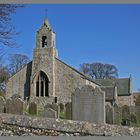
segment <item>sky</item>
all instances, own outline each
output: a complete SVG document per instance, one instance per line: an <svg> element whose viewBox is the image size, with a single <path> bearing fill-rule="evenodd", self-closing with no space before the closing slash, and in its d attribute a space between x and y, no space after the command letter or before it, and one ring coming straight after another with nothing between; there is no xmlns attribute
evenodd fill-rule
<svg viewBox="0 0 140 140"><path fill-rule="evenodd" d="M133 90L136 91L140 86L140 5L122 4L124 5L114 4L116 5L110 4L98 4L100 5L92 4L87 4L83 5L77 4L70 5L66 4L65 5L57 4L44 4L40 5L36 4L32 4L30 5L26 5L26 7L18 10L12 17L12 22L16 28L20 33L15 39L19 46L18 48L5 48L5 52L8 54L13 54L18 53L27 55L32 61L33 54L33 50L36 46L36 31L40 28L44 21L45 15L46 17L45 10L47 7L47 16L52 27L54 32L56 32L56 46L58 50L59 55L59 59L63 60L63 61L77 69L79 69L79 65L83 63L89 63L98 62L111 64L115 65L118 69L119 78L123 78L132 76Z"/></svg>

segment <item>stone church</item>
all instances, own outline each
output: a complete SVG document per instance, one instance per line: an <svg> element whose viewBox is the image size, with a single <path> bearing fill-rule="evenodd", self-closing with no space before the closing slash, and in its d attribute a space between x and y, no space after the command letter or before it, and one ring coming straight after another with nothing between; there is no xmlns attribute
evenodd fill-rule
<svg viewBox="0 0 140 140"><path fill-rule="evenodd" d="M85 85L90 85L94 87L101 87L104 92L105 90L106 96L106 101L112 102L116 102L119 98L116 97L123 97L120 99L124 98L123 101L127 100L128 103L131 104L129 101L133 101L131 99L131 80L130 78L122 79L116 79L116 81L94 80L94 81L90 79L85 75L69 65L62 61L58 58L58 52L56 46L56 34L51 27L49 23L48 19L46 19L40 29L37 31L36 36L36 47L34 50L33 56L33 60L29 63L22 69L19 71L8 80L6 90L6 94L7 98L8 98L16 94L20 95L23 99L29 98L32 100L41 100L53 102L55 98L56 100L57 98L57 102L61 102L65 103L70 101L71 99L71 95L75 90L76 88L80 88Z"/></svg>

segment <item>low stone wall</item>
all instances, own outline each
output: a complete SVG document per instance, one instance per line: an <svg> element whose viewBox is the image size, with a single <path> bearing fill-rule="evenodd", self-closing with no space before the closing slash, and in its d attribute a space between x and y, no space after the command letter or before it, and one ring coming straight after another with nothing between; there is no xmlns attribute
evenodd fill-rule
<svg viewBox="0 0 140 140"><path fill-rule="evenodd" d="M140 136L140 128L128 127L114 125L102 124L96 124L85 122L76 121L68 120L53 119L49 118L32 117L21 115L4 114L0 114L0 135L4 135L8 136L15 135L23 136L28 135L44 135L57 136L61 135L71 136L85 136L89 135L94 136L131 136L135 135L136 136Z"/></svg>

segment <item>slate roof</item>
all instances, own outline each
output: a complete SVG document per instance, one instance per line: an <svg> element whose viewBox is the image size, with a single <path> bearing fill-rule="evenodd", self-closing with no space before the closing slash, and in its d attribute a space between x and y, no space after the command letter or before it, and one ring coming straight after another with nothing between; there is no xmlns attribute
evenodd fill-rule
<svg viewBox="0 0 140 140"><path fill-rule="evenodd" d="M93 80L96 82L102 85L103 86L115 86L116 84L118 95L121 96L129 96L132 92L132 88L131 90L132 84L131 86L132 81L131 83L131 78L118 78L116 79L99 79Z"/></svg>
<svg viewBox="0 0 140 140"><path fill-rule="evenodd" d="M105 92L105 99L106 101L110 101L115 100L115 86L101 86L101 90Z"/></svg>

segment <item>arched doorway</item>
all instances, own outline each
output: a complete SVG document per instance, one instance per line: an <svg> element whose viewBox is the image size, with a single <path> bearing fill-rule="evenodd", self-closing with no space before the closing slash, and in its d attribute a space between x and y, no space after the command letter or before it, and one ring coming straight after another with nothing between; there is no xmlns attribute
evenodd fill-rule
<svg viewBox="0 0 140 140"><path fill-rule="evenodd" d="M42 96L43 98L45 96L49 96L49 81L47 76L44 72L40 71L38 77L36 79L36 96L38 97Z"/></svg>

